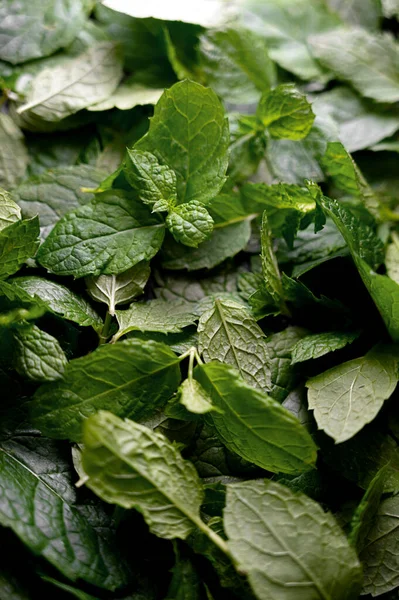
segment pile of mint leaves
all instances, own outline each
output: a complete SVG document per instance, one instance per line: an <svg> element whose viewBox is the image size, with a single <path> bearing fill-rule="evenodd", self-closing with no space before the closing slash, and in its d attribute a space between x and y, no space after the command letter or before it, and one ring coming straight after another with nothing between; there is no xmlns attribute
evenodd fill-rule
<svg viewBox="0 0 399 600"><path fill-rule="evenodd" d="M0 11L0 525L1 540L0 599L161 600L306 600L397 599L399 586L399 338L399 61L397 0L189 0L182 2L119 0L1 0Z"/></svg>

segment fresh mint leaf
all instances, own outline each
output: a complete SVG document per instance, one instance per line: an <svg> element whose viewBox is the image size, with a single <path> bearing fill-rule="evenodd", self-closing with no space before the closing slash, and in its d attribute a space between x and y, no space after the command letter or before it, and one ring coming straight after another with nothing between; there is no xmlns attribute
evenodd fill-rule
<svg viewBox="0 0 399 600"><path fill-rule="evenodd" d="M136 106L147 105L155 105L163 93L163 89L144 85L136 82L136 78L133 76L119 85L111 95L103 100L87 107L89 111L106 111L115 108L122 110L130 110Z"/></svg>
<svg viewBox="0 0 399 600"><path fill-rule="evenodd" d="M194 82L186 80L165 91L156 105L148 133L135 145L135 149L153 153L162 165L166 165L175 172L177 180L178 203L196 200L205 204L220 191L226 179L225 174L227 169L229 136L228 125L222 105L214 92Z"/></svg>
<svg viewBox="0 0 399 600"><path fill-rule="evenodd" d="M166 219L166 224L176 241L181 243L187 246L197 248L199 244L208 239L212 232L214 223L212 218L204 205L194 200L189 203L172 208Z"/></svg>
<svg viewBox="0 0 399 600"><path fill-rule="evenodd" d="M23 179L29 162L29 158L24 139L23 133L9 115L0 112L0 186L9 189L14 187Z"/></svg>
<svg viewBox="0 0 399 600"><path fill-rule="evenodd" d="M143 152L133 149L127 151L124 166L124 173L129 183L137 192L142 201L150 206L163 206L162 210L167 210L175 205L177 198L177 189L176 174L168 166L159 164L157 158L149 152Z"/></svg>
<svg viewBox="0 0 399 600"><path fill-rule="evenodd" d="M321 357L329 353L340 349L351 343L359 336L359 332L353 332L334 331L310 335L303 338L296 343L292 350L292 358L291 363L293 364Z"/></svg>
<svg viewBox="0 0 399 600"><path fill-rule="evenodd" d="M112 409L115 414L125 417L142 418L163 405L176 390L180 380L179 359L166 345L150 341L146 342L132 339L118 344L104 345L89 355L69 362L61 381L43 385L36 393L32 406L32 420L43 433L56 438L69 438L79 442L82 438L82 424L85 419L99 410Z"/></svg>
<svg viewBox="0 0 399 600"><path fill-rule="evenodd" d="M4 279L12 275L17 272L26 260L34 256L39 245L39 221L37 217L30 219L19 220L0 231L0 279Z"/></svg>
<svg viewBox="0 0 399 600"><path fill-rule="evenodd" d="M23 376L31 380L39 382L50 381L56 380L61 378L67 364L67 359L61 347L55 338L34 325L17 328L14 333L15 348L13 360L14 368Z"/></svg>
<svg viewBox="0 0 399 600"><path fill-rule="evenodd" d="M9 193L4 190L0 188L0 231L5 228L21 219L21 210L19 206L14 201L12 197Z"/></svg>
<svg viewBox="0 0 399 600"><path fill-rule="evenodd" d="M151 259L160 248L164 235L164 223L155 215L151 215L149 209L127 192L116 190L98 194L91 202L65 215L57 224L41 247L37 257L39 263L53 273L60 275L73 275L77 277L105 274L109 275L122 273L142 261Z"/></svg>
<svg viewBox="0 0 399 600"><path fill-rule="evenodd" d="M181 384L178 390L178 396L180 404L184 406L189 412L198 415L205 414L215 410L218 411L217 407L213 405L211 399L196 379L190 377Z"/></svg>
<svg viewBox="0 0 399 600"><path fill-rule="evenodd" d="M287 327L286 329L270 336L266 339L266 350L268 358L267 367L270 373L270 382L269 386L266 390L270 396L280 402L283 402L289 393L294 389L298 382L298 372L292 364L292 353L296 345L306 334L305 330L295 327Z"/></svg>
<svg viewBox="0 0 399 600"><path fill-rule="evenodd" d="M289 312L285 304L280 272L276 258L273 250L271 234L268 223L267 214L265 210L262 217L261 238L261 256L263 280L261 286L258 291L260 298L272 311L276 311L276 314Z"/></svg>
<svg viewBox="0 0 399 600"><path fill-rule="evenodd" d="M283 84L272 90L264 93L261 98L258 106L257 113L258 118L267 129L271 136L278 139L282 138L294 140L299 140L307 136L313 124L314 119L314 115L310 105L305 96L299 93L292 84Z"/></svg>
<svg viewBox="0 0 399 600"><path fill-rule="evenodd" d="M347 1L339 0L327 0L328 6L341 17L343 21L351 25L360 26L372 30L377 30L382 14L380 3L376 0L351 0Z"/></svg>

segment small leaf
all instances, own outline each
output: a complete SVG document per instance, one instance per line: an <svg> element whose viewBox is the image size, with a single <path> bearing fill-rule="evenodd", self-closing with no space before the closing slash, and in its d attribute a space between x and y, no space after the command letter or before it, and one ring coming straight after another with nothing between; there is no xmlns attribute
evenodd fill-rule
<svg viewBox="0 0 399 600"><path fill-rule="evenodd" d="M57 340L52 336L34 325L26 327L17 328L14 333L15 347L13 361L14 366L17 372L31 380L39 382L56 380L61 378L67 364L67 360L63 351Z"/></svg>
<svg viewBox="0 0 399 600"><path fill-rule="evenodd" d="M293 84L283 84L274 89L263 94L258 106L257 115L261 122L268 130L271 136L278 139L282 138L294 140L299 140L307 136L313 124L314 116L311 106L304 95L298 92Z"/></svg>
<svg viewBox="0 0 399 600"><path fill-rule="evenodd" d="M188 378L181 385L178 390L178 394L179 402L191 413L197 414L199 415L208 413L215 410L219 411L220 409L213 405L211 399L196 379Z"/></svg>
<svg viewBox="0 0 399 600"><path fill-rule="evenodd" d="M365 356L339 365L307 381L309 408L313 410L318 426L334 439L336 443L344 442L352 437L375 418L384 403L394 392L398 379L398 364L399 358L396 352L389 347L377 346Z"/></svg>
<svg viewBox="0 0 399 600"><path fill-rule="evenodd" d="M117 415L139 419L149 415L157 408L162 406L176 390L180 380L179 359L166 345L152 341L144 342L132 339L121 343L101 346L92 353L69 362L62 380L49 384L42 385L36 393L32 405L32 420L43 433L55 438L68 438L75 441L82 441L82 422L97 411L103 409L110 409Z"/></svg>
<svg viewBox="0 0 399 600"><path fill-rule="evenodd" d="M204 205L196 201L191 201L190 203L177 206L170 211L166 219L166 224L176 241L181 243L187 246L197 248L199 244L205 241L211 234L213 230L213 220Z"/></svg>
<svg viewBox="0 0 399 600"><path fill-rule="evenodd" d="M4 279L17 272L27 259L34 256L39 245L39 221L37 217L30 219L20 220L8 226L0 231L0 279Z"/></svg>
<svg viewBox="0 0 399 600"><path fill-rule="evenodd" d="M4 190L0 188L0 231L5 228L21 219L21 211L20 207L16 204L9 193Z"/></svg>
<svg viewBox="0 0 399 600"><path fill-rule="evenodd" d="M223 414L210 413L211 417L219 436L228 449L252 463L272 472L297 473L307 471L314 465L317 455L316 446L307 431L291 413L285 409L275 400L244 382L237 370L218 362L212 362L197 367L194 372L195 377L210 397L214 405L223 411Z"/></svg>
<svg viewBox="0 0 399 600"><path fill-rule="evenodd" d="M126 178L131 186L136 190L140 199L146 204L152 206L157 203L165 204L166 207L173 207L177 200L176 179L175 172L171 170L168 166L160 164L155 156L149 152L143 152L132 148L134 149L128 149L123 167Z"/></svg>
<svg viewBox="0 0 399 600"><path fill-rule="evenodd" d="M360 594L362 578L361 566L354 551L350 546L344 534L330 513L326 513L321 506L303 494L293 492L285 486L266 480L260 480L228 485L224 522L230 550L239 568L246 572L252 589L259 600L269 600L273 598L317 600L353 600Z"/></svg>
<svg viewBox="0 0 399 600"><path fill-rule="evenodd" d="M141 512L151 530L155 535L169 539L178 538L185 539L200 521L199 511L203 496L202 486L194 468L188 461L184 461L174 446L162 435L127 419L123 421L111 413L100 411L86 422L84 429L83 467L89 478L87 482L88 487L108 503L113 503L128 509L134 508Z"/></svg>
<svg viewBox="0 0 399 600"><path fill-rule="evenodd" d="M97 301L107 304L109 313L114 317L116 305L126 304L143 293L146 284L150 275L150 267L148 262L143 261L137 264L130 269L118 275L101 275L98 277L92 277L86 278L87 289L92 298Z"/></svg>
<svg viewBox="0 0 399 600"><path fill-rule="evenodd" d="M293 364L313 359L316 359L329 353L340 349L351 343L359 336L359 332L352 332L334 331L332 332L327 332L310 335L303 338L296 343L292 350L292 358L291 363Z"/></svg>
<svg viewBox="0 0 399 600"><path fill-rule="evenodd" d="M385 480L387 475L387 467L383 467L372 480L367 489L351 520L351 529L349 535L349 540L359 553L363 550L367 538L374 523L384 489Z"/></svg>

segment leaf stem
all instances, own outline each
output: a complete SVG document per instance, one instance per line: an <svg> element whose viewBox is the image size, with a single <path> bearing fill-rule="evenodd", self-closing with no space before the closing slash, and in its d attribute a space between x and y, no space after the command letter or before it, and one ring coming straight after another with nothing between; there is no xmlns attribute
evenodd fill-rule
<svg viewBox="0 0 399 600"><path fill-rule="evenodd" d="M209 527L200 519L196 519L195 523L200 530L229 558L234 564L234 560L231 554L227 544L225 540Z"/></svg>
<svg viewBox="0 0 399 600"><path fill-rule="evenodd" d="M110 327L112 322L112 318L113 318L109 311L108 310L105 319L99 338L99 345L101 345L107 342L110 335Z"/></svg>

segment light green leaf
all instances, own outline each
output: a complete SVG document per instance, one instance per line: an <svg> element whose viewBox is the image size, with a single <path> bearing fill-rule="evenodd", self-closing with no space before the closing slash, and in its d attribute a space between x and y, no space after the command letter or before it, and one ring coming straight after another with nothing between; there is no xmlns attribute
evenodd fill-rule
<svg viewBox="0 0 399 600"><path fill-rule="evenodd" d="M212 233L209 239L204 242L197 248L191 249L174 241L171 237L166 239L163 249L163 259L162 263L165 268L175 270L186 269L190 271L202 269L211 269L221 263L226 259L234 256L245 248L250 238L251 232L251 226L249 217L237 222L227 222L215 225Z"/></svg>
<svg viewBox="0 0 399 600"><path fill-rule="evenodd" d="M270 381L269 386L265 389L271 397L282 403L289 393L297 385L298 377L298 373L291 363L292 359L292 351L298 341L306 335L306 331L296 327L288 327L284 330L273 334L266 339L267 364L265 368L269 371L269 375Z"/></svg>
<svg viewBox="0 0 399 600"><path fill-rule="evenodd" d="M71 44L86 20L90 4L85 0L48 0L44 6L41 0L24 0L17 2L13 0L3 0L0 9L0 59L15 64L21 63L53 54L58 50Z"/></svg>
<svg viewBox="0 0 399 600"><path fill-rule="evenodd" d="M8 114L0 113L0 186L9 189L15 187L24 177L28 165L29 159L22 132Z"/></svg>
<svg viewBox="0 0 399 600"><path fill-rule="evenodd" d="M230 182L244 182L252 175L256 172L265 153L266 137L263 130L258 130L259 123L254 115L246 116L235 113L229 113L230 141L230 152L228 173Z"/></svg>
<svg viewBox="0 0 399 600"><path fill-rule="evenodd" d="M253 14L245 15L246 25L262 36L267 42L270 57L278 64L301 79L310 80L314 79L324 81L329 78L327 73L313 57L308 46L307 40L310 35L329 30L342 22L328 10L324 2L317 0L311 3L307 0L243 0L244 7L249 9Z"/></svg>
<svg viewBox="0 0 399 600"><path fill-rule="evenodd" d="M272 472L297 473L310 470L316 461L317 453L316 446L306 430L293 415L272 398L248 385L240 376L238 371L217 361L196 367L194 375L211 399L214 405L221 410L224 414L210 413L214 425L221 439L228 449L252 463Z"/></svg>
<svg viewBox="0 0 399 600"><path fill-rule="evenodd" d="M116 108L119 110L130 110L136 106L145 105L155 105L164 91L164 88L158 88L152 87L136 82L136 76L132 76L119 85L113 93L107 98L88 107L88 111L104 111Z"/></svg>
<svg viewBox="0 0 399 600"><path fill-rule="evenodd" d="M385 263L387 271L388 276L399 285L399 238L394 231L392 234L392 242L387 246L385 259Z"/></svg>
<svg viewBox="0 0 399 600"><path fill-rule="evenodd" d="M63 166L46 171L25 181L14 190L15 198L22 210L24 216L29 217L38 215L40 219L40 225L42 229L42 237L46 236L58 220L68 212L90 201L94 196L89 193L82 191L82 187L92 189L97 187L106 175L104 171L88 165L77 165L75 166Z"/></svg>
<svg viewBox="0 0 399 600"><path fill-rule="evenodd" d="M341 86L317 96L311 105L317 117L333 119L337 126L340 140L349 153L371 147L387 137L391 136L399 127L399 115L394 111L390 111L362 98L349 88Z"/></svg>
<svg viewBox="0 0 399 600"><path fill-rule="evenodd" d="M346 441L358 433L365 425L373 420L380 410L383 404L394 392L398 379L398 365L399 357L391 347L377 346L361 358L355 359L332 368L325 372L307 381L309 408L313 410L319 428L322 429L338 443Z"/></svg>
<svg viewBox="0 0 399 600"><path fill-rule="evenodd" d="M382 501L377 512L375 523L367 537L365 547L360 557L364 567L364 575L363 594L370 594L373 596L378 596L394 589L399 585L399 573L397 567L399 553L397 531L399 515L399 495L398 494Z"/></svg>
<svg viewBox="0 0 399 600"><path fill-rule="evenodd" d="M194 82L187 80L176 84L164 92L155 108L148 133L135 145L136 149L153 153L162 165L166 165L176 173L178 198L179 203L195 200L205 203L215 196L221 189L226 179L225 175L228 164L228 147L229 141L228 124L222 104L213 91Z"/></svg>
<svg viewBox="0 0 399 600"><path fill-rule="evenodd" d="M263 278L261 286L259 289L260 298L271 311L281 312L287 314L288 310L285 304L280 272L277 260L273 250L273 244L266 211L265 210L262 217L261 236L261 252L262 274Z"/></svg>
<svg viewBox="0 0 399 600"><path fill-rule="evenodd" d="M104 589L114 590L128 584L129 574L125 563L117 552L114 542L115 532L106 513L99 504L92 503L88 512L87 499L82 502L78 495L70 474L70 464L64 447L48 439L24 435L17 438L9 438L1 442L0 461L0 521L3 526L11 528L33 553L42 556L67 577L73 581L82 580Z"/></svg>
<svg viewBox="0 0 399 600"><path fill-rule="evenodd" d="M178 395L179 401L190 413L194 413L196 415L206 414L212 411L221 411L217 407L213 405L211 399L197 380L190 378L184 380L178 390Z"/></svg>
<svg viewBox="0 0 399 600"><path fill-rule="evenodd" d="M25 276L10 280L10 283L18 296L22 291L27 297L25 301L31 299L33 302L39 300L51 311L64 318L75 322L82 326L92 326L95 328L102 324L102 320L87 301L81 296L76 294L60 283L47 280L43 278L34 276Z"/></svg>
<svg viewBox="0 0 399 600"><path fill-rule="evenodd" d="M52 122L57 122L85 108L110 96L117 86L122 75L122 63L118 46L112 42L99 42L77 57L65 58L63 62L58 65L43 69L33 79L25 103L17 109L18 113Z"/></svg>
<svg viewBox="0 0 399 600"><path fill-rule="evenodd" d="M22 220L13 223L0 231L0 279L4 279L17 272L26 260L34 255L39 245L39 221L37 217L33 217L35 218Z"/></svg>
<svg viewBox="0 0 399 600"><path fill-rule="evenodd" d="M295 492L273 481L261 480L228 485L224 522L230 550L240 569L247 572L251 587L259 600L281 599L290 600L353 600L358 597L361 589L362 571L355 552L349 545L347 539L331 514L325 512L323 508L304 494Z"/></svg>
<svg viewBox="0 0 399 600"><path fill-rule="evenodd" d="M245 104L258 102L262 92L269 89L275 84L276 78L275 67L268 54L267 45L263 38L248 29L235 27L221 30L210 31L201 36L200 43L200 61L208 84L222 98L229 103Z"/></svg>
<svg viewBox="0 0 399 600"><path fill-rule="evenodd" d="M267 363L268 359L264 333L256 322L249 310L242 305L229 299L215 298L211 307L201 315L198 326L199 344L199 350L206 363L215 360L226 363L237 369L243 379L249 384L260 389L267 390L270 385L270 374Z"/></svg>
<svg viewBox="0 0 399 600"><path fill-rule="evenodd" d="M329 353L340 349L353 342L359 335L358 331L353 332L339 331L333 331L331 332L324 332L306 336L296 343L292 350L292 358L291 363L293 364L313 359L316 359Z"/></svg>
<svg viewBox="0 0 399 600"><path fill-rule="evenodd" d="M171 209L166 219L166 225L176 241L181 243L187 246L197 248L199 244L205 241L212 234L214 222L212 218L204 205L199 202L194 200L187 204L180 205Z"/></svg>
<svg viewBox="0 0 399 600"><path fill-rule="evenodd" d="M126 304L138 296L142 294L151 272L150 267L148 262L143 261L137 264L130 269L118 275L101 275L98 277L92 277L86 278L86 284L88 292L94 300L107 304L109 313L113 316L115 315L115 306L122 304Z"/></svg>
<svg viewBox="0 0 399 600"><path fill-rule="evenodd" d="M84 470L89 477L87 483L88 487L104 500L128 509L134 508L141 512L153 534L169 539L178 538L185 539L201 521L199 512L203 497L202 484L193 466L189 461L184 461L174 445L170 444L164 436L129 420L123 421L111 413L101 411L86 422L84 428L84 441L85 445L82 458Z"/></svg>
<svg viewBox="0 0 399 600"><path fill-rule="evenodd" d="M56 438L69 438L75 441L82 441L82 422L96 411L110 409L116 415L138 419L144 418L163 405L177 389L180 380L179 359L166 345L150 341L145 342L133 339L115 344L103 345L90 354L69 362L61 381L42 385L36 393L32 405L32 420L43 433Z"/></svg>
<svg viewBox="0 0 399 600"><path fill-rule="evenodd" d="M384 492L384 486L388 470L387 467L383 467L372 480L368 487L351 520L351 527L349 535L349 540L359 554L364 548L366 539L373 525L383 492Z"/></svg>
<svg viewBox="0 0 399 600"><path fill-rule="evenodd" d="M399 4L398 0L382 0L382 5L383 15L388 18L390 18L394 17L399 18Z"/></svg>
<svg viewBox="0 0 399 600"><path fill-rule="evenodd" d="M117 310L115 313L119 326L119 330L115 335L113 339L115 341L130 331L136 330L141 331L150 331L164 333L177 333L181 332L183 328L194 324L196 320L196 316L194 311L192 305L182 300L169 301L165 301L161 299L157 299L146 302L139 302L133 303L127 310Z"/></svg>
<svg viewBox="0 0 399 600"><path fill-rule="evenodd" d="M21 219L21 211L19 206L15 203L10 194L6 191L0 188L0 231L5 228Z"/></svg>
<svg viewBox="0 0 399 600"><path fill-rule="evenodd" d="M136 198L126 192L113 190L108 192L99 193L91 202L65 215L57 224L39 250L37 259L42 266L59 275L72 275L76 277L104 274L110 275L122 273L143 260L150 260L160 248L164 237L164 223Z"/></svg>
<svg viewBox="0 0 399 600"><path fill-rule="evenodd" d="M355 28L340 28L314 36L309 37L309 47L315 58L332 71L338 78L348 81L361 95L379 102L394 102L399 100L399 72L397 67L399 56L399 47L389 33L376 33L372 34L363 29Z"/></svg>
<svg viewBox="0 0 399 600"><path fill-rule="evenodd" d="M381 17L382 19L381 5L379 0L327 0L328 6L342 18L342 20L350 25L364 27L365 29L376 30L379 28Z"/></svg>
<svg viewBox="0 0 399 600"><path fill-rule="evenodd" d="M57 380L61 378L67 364L67 359L59 343L54 337L43 331L34 325L27 327L16 328L14 334L15 346L13 361L14 367L18 373L33 381L40 382Z"/></svg>
<svg viewBox="0 0 399 600"><path fill-rule="evenodd" d="M177 199L176 180L176 174L167 165L160 165L156 157L149 152L142 152L134 149L128 149L123 166L124 173L129 183L137 192L140 199L146 204L154 207L155 204L163 207L162 210L167 210L175 204Z"/></svg>
<svg viewBox="0 0 399 600"><path fill-rule="evenodd" d="M313 124L314 116L311 106L304 95L299 92L293 84L282 84L276 88L263 94L260 100L257 111L257 116L273 138L283 138L293 140L300 140L307 136Z"/></svg>

